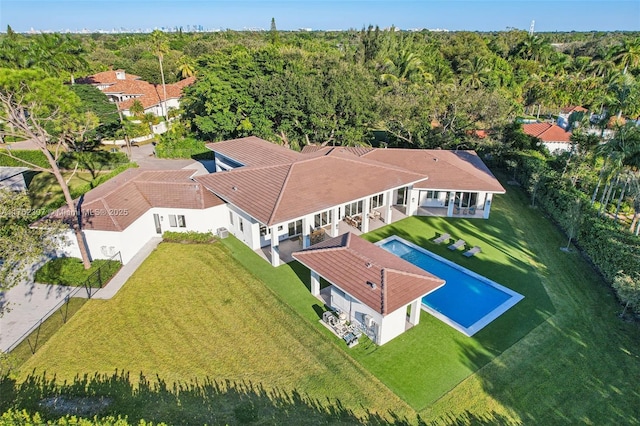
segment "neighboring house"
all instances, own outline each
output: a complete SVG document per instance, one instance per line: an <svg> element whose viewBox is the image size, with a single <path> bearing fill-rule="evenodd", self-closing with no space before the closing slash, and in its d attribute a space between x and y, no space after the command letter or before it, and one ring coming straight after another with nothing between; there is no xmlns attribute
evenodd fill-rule
<svg viewBox="0 0 640 426"><path fill-rule="evenodd" d="M329 288L323 290L327 305L346 314L349 321L358 323L375 344L381 345L400 335L409 328L418 324L420 317L422 298L445 284L443 280L367 241L351 233L347 233L293 254L294 258L311 270L311 293L317 297L321 297L320 276L330 283Z"/></svg>
<svg viewBox="0 0 640 426"><path fill-rule="evenodd" d="M185 232L190 231L204 232L215 231L218 225L227 221L228 210L223 201L218 198L191 179L194 170L160 171L129 169L87 193L77 201L88 251L92 259L108 258L120 251L123 263L127 263L151 238L159 236L165 231ZM46 216L45 219L62 220L68 223L75 213L69 211L65 206ZM71 229L66 239L71 244L63 248L66 255L80 257L78 246Z"/></svg>
<svg viewBox="0 0 640 426"><path fill-rule="evenodd" d="M544 123L535 122L537 123L527 123L523 124L523 129L524 133L539 139L542 143L551 153L567 151L571 150L571 132L567 132L561 127L556 124Z"/></svg>
<svg viewBox="0 0 640 426"><path fill-rule="evenodd" d="M164 94L162 85L149 83L134 75L128 74L123 70L101 72L78 80L77 83L93 85L105 93L110 100L117 103L119 108L125 116L133 116L129 109L137 99L142 105L145 113L151 113L157 116L164 116L163 105ZM190 77L175 83L166 85L166 110L175 109L179 107L182 91L185 87L194 83L196 77Z"/></svg>
<svg viewBox="0 0 640 426"><path fill-rule="evenodd" d="M207 144L215 154L216 173L194 177L186 170L169 172L129 170L86 194L80 202L81 210L89 213L96 211L107 215L82 217L85 236L92 258L104 257L115 251L122 251L125 264L150 238L166 230L216 231L224 227L253 250L261 252L264 247L273 266L279 266L281 259L281 243L290 240L301 241L296 249L308 247L314 242L348 232L366 233L374 226L381 226L412 215L423 215L488 219L493 195L506 192L474 151L421 150L332 147L307 147L300 153L254 137ZM66 215L64 207L57 215Z"/></svg>
<svg viewBox="0 0 640 426"><path fill-rule="evenodd" d="M9 189L13 191L25 191L27 188L25 177L25 173L30 169L23 167L0 167L0 188L5 188Z"/></svg>
<svg viewBox="0 0 640 426"><path fill-rule="evenodd" d="M588 110L580 106L569 106L571 107L562 108L559 114L558 113L558 118L556 123L565 130L569 130L570 124L570 118L572 114L588 114Z"/></svg>

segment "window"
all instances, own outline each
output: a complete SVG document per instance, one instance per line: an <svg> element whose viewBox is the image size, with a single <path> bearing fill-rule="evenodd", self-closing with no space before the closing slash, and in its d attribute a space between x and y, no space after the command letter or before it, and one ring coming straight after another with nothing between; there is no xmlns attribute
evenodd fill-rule
<svg viewBox="0 0 640 426"><path fill-rule="evenodd" d="M170 227L178 227L185 228L186 226L185 216L183 215L168 215L169 217L169 221Z"/></svg>
<svg viewBox="0 0 640 426"><path fill-rule="evenodd" d="M383 205L384 199L383 195L382 193L375 196L371 197L370 202L372 210L374 208L375 208L379 207Z"/></svg>
<svg viewBox="0 0 640 426"><path fill-rule="evenodd" d="M439 197L439 191L427 191L426 199L438 199Z"/></svg>
<svg viewBox="0 0 640 426"><path fill-rule="evenodd" d="M230 211L229 214L230 220L230 224L233 226L234 225L233 212Z"/></svg>
<svg viewBox="0 0 640 426"><path fill-rule="evenodd" d="M353 216L362 213L363 205L363 201L361 200L359 201L345 205L345 215L348 216Z"/></svg>
<svg viewBox="0 0 640 426"><path fill-rule="evenodd" d="M407 200L407 193L408 195L407 187L402 187L404 188L399 188L397 191L396 204L399 205L405 205Z"/></svg>
<svg viewBox="0 0 640 426"><path fill-rule="evenodd" d="M314 227L317 228L329 225L332 221L332 212L331 210L316 214L314 217Z"/></svg>
<svg viewBox="0 0 640 426"><path fill-rule="evenodd" d="M242 233L244 230L243 223L243 219L241 218L239 218L239 228Z"/></svg>
<svg viewBox="0 0 640 426"><path fill-rule="evenodd" d="M260 236L266 236L266 235L271 233L271 232L270 228L265 227L267 226L261 225L260 228Z"/></svg>
<svg viewBox="0 0 640 426"><path fill-rule="evenodd" d="M298 220L294 222L290 222L288 225L288 234L289 236L293 236L298 235L302 233L302 220Z"/></svg>

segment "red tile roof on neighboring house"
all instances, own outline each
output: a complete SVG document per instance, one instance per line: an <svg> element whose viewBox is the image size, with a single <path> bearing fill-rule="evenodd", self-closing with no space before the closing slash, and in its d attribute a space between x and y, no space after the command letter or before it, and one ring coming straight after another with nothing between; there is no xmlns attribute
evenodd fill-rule
<svg viewBox="0 0 640 426"><path fill-rule="evenodd" d="M567 132L561 127L555 124L545 123L527 123L522 125L524 133L537 138L544 142L551 142L570 143L571 132Z"/></svg>
<svg viewBox="0 0 640 426"><path fill-rule="evenodd" d="M561 110L562 115L563 114L570 114L574 112L585 112L589 111L585 108L581 106L571 106L563 108Z"/></svg>
<svg viewBox="0 0 640 426"><path fill-rule="evenodd" d="M350 232L325 241L293 254L294 258L330 282L377 312L386 315L406 306L415 300L419 299L445 284L445 281L367 241Z"/></svg>
<svg viewBox="0 0 640 426"><path fill-rule="evenodd" d="M402 169L392 165L361 158L341 148L336 148L334 155L314 156L307 156L295 153L297 161L284 162L284 158L276 156L272 158L280 164L263 166L241 167L230 171L201 176L195 178L217 195L226 201L233 204L264 224L269 226L300 217L309 213L328 209L339 204L350 202L370 195L409 185L427 178L425 175ZM270 144L263 140L260 144ZM217 144L213 144L214 151Z"/></svg>
<svg viewBox="0 0 640 426"><path fill-rule="evenodd" d="M110 70L108 71L100 72L83 78L77 79L75 83L84 84L92 84L96 85L111 84L121 81L139 80L141 78L139 76L125 73L124 70ZM117 73L121 73L125 75L125 80L117 79Z"/></svg>
<svg viewBox="0 0 640 426"><path fill-rule="evenodd" d="M122 231L130 225L151 208L156 207L190 209L203 209L224 204L224 202L190 178L194 170L160 171L129 169L87 193L76 201L82 212L82 225L85 230ZM48 215L43 219L62 220L66 223L70 223L72 217L68 209L64 206Z"/></svg>
<svg viewBox="0 0 640 426"><path fill-rule="evenodd" d="M99 73L77 80L78 83L87 84L100 85L109 84L109 86L102 90L105 94L134 96L135 98L125 100L119 103L120 110L128 110L136 100L140 101L145 110L161 103L164 98L164 94L162 85L152 84L143 80L138 76L124 73L121 69L117 71L107 71ZM189 77L175 83L165 85L167 96L166 100L173 99L179 99L182 95L182 90L195 82L195 77ZM126 79L118 79L115 72L123 72Z"/></svg>

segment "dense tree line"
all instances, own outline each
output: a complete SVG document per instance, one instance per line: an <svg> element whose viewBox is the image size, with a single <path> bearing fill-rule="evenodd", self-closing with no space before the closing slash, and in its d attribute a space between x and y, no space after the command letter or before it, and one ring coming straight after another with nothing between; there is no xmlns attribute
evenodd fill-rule
<svg viewBox="0 0 640 426"><path fill-rule="evenodd" d="M526 184L533 202L560 211L557 222L595 259L609 256L591 248L585 229L600 229L592 220L587 228L572 220L586 205L597 218L627 220L627 234L637 233L640 214L640 142L634 125L623 126L624 118L637 119L640 114L640 33L552 33L532 34L518 30L489 33L467 32L407 32L373 27L341 32L278 32L274 20L270 32L162 33L110 35L15 34L10 28L0 38L0 67L17 69L40 68L48 75L72 83L76 77L118 67L155 84L171 83L195 74L197 82L186 90L178 120L166 140L173 152L189 152L200 142L254 135L297 149L306 144L375 145L420 148L473 148L504 166ZM547 156L538 141L523 134L516 118L530 114L545 120L570 105L581 105L598 114L594 122L586 115L572 115L574 149L562 156ZM101 94L74 87L78 112L94 114L98 131L84 135L126 135L126 127L118 126L114 113ZM608 281L621 288L630 288L617 269L626 263L611 260L599 267ZM592 125L615 132L609 141L587 130ZM536 150L535 160L524 161L521 153ZM569 189L583 195L564 197ZM138 121L151 122L139 113Z"/></svg>

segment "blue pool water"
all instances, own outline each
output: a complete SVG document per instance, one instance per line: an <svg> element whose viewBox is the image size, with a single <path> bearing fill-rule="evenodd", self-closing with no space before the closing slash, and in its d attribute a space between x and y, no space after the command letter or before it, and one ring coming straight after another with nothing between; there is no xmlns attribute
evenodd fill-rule
<svg viewBox="0 0 640 426"><path fill-rule="evenodd" d="M524 297L507 288L400 238L394 236L380 242L380 247L396 255L446 281L445 285L434 291L423 298L422 302L427 311L467 335L472 335L499 316Z"/></svg>

